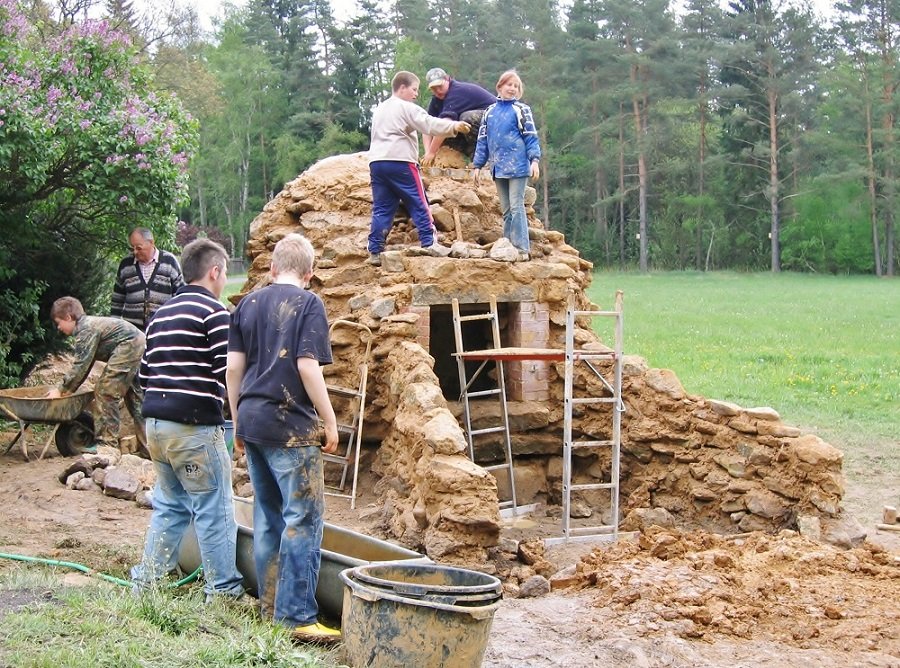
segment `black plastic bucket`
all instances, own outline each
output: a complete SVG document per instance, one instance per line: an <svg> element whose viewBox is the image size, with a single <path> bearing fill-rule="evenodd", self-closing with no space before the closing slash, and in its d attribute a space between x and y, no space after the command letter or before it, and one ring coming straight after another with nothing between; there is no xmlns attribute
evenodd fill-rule
<svg viewBox="0 0 900 668"><path fill-rule="evenodd" d="M342 618L343 641L351 665L369 668L476 668L482 663L495 611L500 604L501 588L498 578L478 572L433 564L397 564L385 563L360 566L341 572L340 577L345 584Z"/></svg>
<svg viewBox="0 0 900 668"><path fill-rule="evenodd" d="M382 590L402 596L439 602L455 605L481 605L485 602L492 602L500 599L502 595L502 584L498 579L492 576L461 568L433 565L427 569L400 563L382 563L367 565L354 570L353 576L357 581Z"/></svg>

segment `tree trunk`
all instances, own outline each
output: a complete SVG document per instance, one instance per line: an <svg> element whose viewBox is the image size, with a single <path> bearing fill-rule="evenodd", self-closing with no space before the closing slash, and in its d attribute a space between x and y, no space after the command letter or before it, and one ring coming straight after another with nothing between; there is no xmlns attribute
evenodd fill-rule
<svg viewBox="0 0 900 668"><path fill-rule="evenodd" d="M695 267L700 270L702 259L702 249L703 215L704 211L703 198L705 191L705 166L706 144L706 129L708 105L706 100L707 74L704 70L700 76L699 95L699 139L698 162L698 191L700 199L698 210L695 234ZM707 254L707 265L708 263L708 252Z"/></svg>
<svg viewBox="0 0 900 668"><path fill-rule="evenodd" d="M648 248L647 225L647 172L646 161L643 148L644 122L644 112L640 97L635 94L632 98L633 114L638 152L639 212L639 267L642 272L648 272ZM637 81L634 73L632 81Z"/></svg>
<svg viewBox="0 0 900 668"><path fill-rule="evenodd" d="M618 184L619 194L618 210L619 234L619 261L621 270L625 268L625 232L626 228L625 205L625 159L624 116L624 105L620 103L619 124L619 157L618 174L619 180Z"/></svg>
<svg viewBox="0 0 900 668"><path fill-rule="evenodd" d="M777 92L769 87L767 92L769 120L770 156L769 167L769 187L771 226L771 271L776 273L781 271L780 260L780 228L778 162L778 130L777 107Z"/></svg>
<svg viewBox="0 0 900 668"><path fill-rule="evenodd" d="M867 179L869 202L869 211L874 257L875 273L877 277L882 277L881 249L880 249L877 210L877 198L876 185L877 181L874 154L874 149L871 104L869 96L868 81L866 80L865 84L866 100L865 104L866 130L867 174Z"/></svg>

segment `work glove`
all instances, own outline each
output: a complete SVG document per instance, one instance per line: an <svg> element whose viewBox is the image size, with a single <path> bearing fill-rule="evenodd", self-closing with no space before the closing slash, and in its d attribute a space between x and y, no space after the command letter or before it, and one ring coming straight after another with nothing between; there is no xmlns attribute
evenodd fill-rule
<svg viewBox="0 0 900 668"><path fill-rule="evenodd" d="M454 127L456 134L468 134L471 130L471 125L466 122L461 121L456 123Z"/></svg>

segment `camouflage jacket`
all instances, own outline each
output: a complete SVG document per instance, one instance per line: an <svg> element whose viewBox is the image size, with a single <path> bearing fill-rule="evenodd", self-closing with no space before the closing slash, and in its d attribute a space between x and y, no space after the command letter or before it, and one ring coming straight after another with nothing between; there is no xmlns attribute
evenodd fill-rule
<svg viewBox="0 0 900 668"><path fill-rule="evenodd" d="M72 335L75 339L73 352L75 357L74 365L64 377L60 385L61 392L73 393L87 377L95 361L107 362L118 347L123 346L123 360L134 356L134 367L138 368L145 345L143 333L131 323L119 318L84 315L78 319Z"/></svg>

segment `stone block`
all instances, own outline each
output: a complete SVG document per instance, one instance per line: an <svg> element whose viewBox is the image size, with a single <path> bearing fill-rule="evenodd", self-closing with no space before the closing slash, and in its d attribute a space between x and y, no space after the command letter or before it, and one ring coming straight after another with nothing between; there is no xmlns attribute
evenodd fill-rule
<svg viewBox="0 0 900 668"><path fill-rule="evenodd" d="M534 575L521 583L519 587L519 597L524 598L537 597L545 595L551 591L551 585L548 579L540 575Z"/></svg>
<svg viewBox="0 0 900 668"><path fill-rule="evenodd" d="M539 494L548 492L548 486L547 475L542 462L528 462L524 463L514 462L514 473L516 481L516 490L517 504L522 505L532 503L537 499ZM497 493L499 499L504 500L512 498L506 469L497 469L490 472L497 479Z"/></svg>
<svg viewBox="0 0 900 668"><path fill-rule="evenodd" d="M738 415L742 410L740 406L731 402L709 399L708 398L707 403L710 408L716 415L729 417Z"/></svg>
<svg viewBox="0 0 900 668"><path fill-rule="evenodd" d="M91 478L86 477L76 482L75 489L79 491L101 491L100 486L95 483Z"/></svg>
<svg viewBox="0 0 900 668"><path fill-rule="evenodd" d="M134 500L137 493L142 487L137 478L128 472L117 467L108 469L104 481L104 494L111 497L129 500Z"/></svg>
<svg viewBox="0 0 900 668"><path fill-rule="evenodd" d="M391 298L382 299L376 300L371 303L370 310L372 317L380 319L385 318L393 314L396 307L396 299Z"/></svg>
<svg viewBox="0 0 900 668"><path fill-rule="evenodd" d="M749 418L764 421L779 421L780 417L779 413L771 407L756 407L744 409L744 412Z"/></svg>
<svg viewBox="0 0 900 668"><path fill-rule="evenodd" d="M801 437L797 439L792 448L793 455L800 461L809 464L814 467L827 467L833 465L840 465L843 459L843 453L817 436L809 434Z"/></svg>
<svg viewBox="0 0 900 668"><path fill-rule="evenodd" d="M747 510L755 515L768 519L781 519L787 515L789 509L781 497L767 490L752 490L744 496L745 503Z"/></svg>

